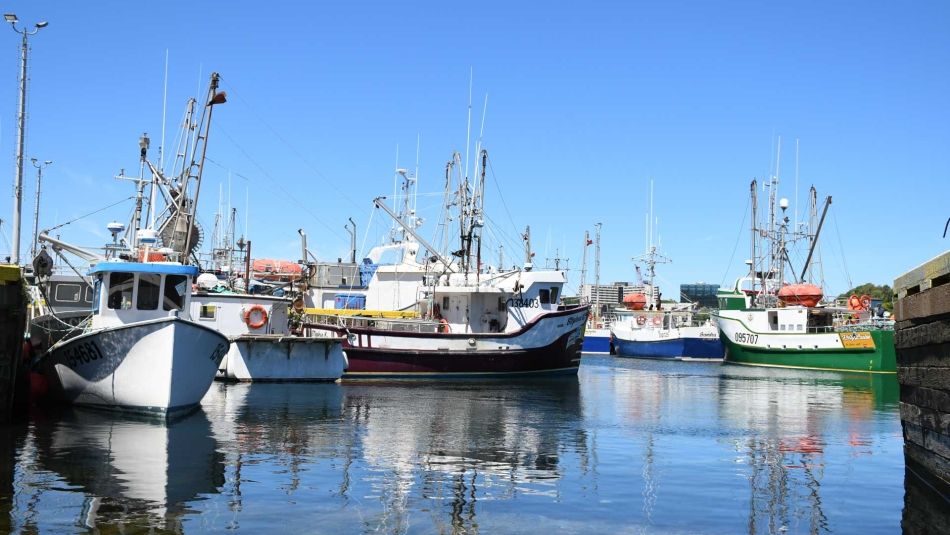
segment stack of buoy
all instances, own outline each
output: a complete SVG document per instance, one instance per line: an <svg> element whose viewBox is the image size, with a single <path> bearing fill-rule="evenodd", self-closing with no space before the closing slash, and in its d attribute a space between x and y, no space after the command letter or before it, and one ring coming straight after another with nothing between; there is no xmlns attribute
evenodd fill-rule
<svg viewBox="0 0 950 535"><path fill-rule="evenodd" d="M859 297L853 294L848 298L848 309L851 310L858 311L869 310L871 303L871 299L869 295L863 295Z"/></svg>

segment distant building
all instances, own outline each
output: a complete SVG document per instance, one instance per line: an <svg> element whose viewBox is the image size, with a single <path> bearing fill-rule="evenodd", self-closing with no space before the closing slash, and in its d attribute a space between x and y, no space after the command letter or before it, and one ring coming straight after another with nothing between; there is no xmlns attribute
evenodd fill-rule
<svg viewBox="0 0 950 535"><path fill-rule="evenodd" d="M649 295L648 286L641 284L633 284L629 282L619 281L606 285L600 285L586 284L581 287L580 292L580 296L581 302L588 303L592 305L601 305L603 309L600 313L605 313L609 310L622 303L625 296L630 294L639 293Z"/></svg>
<svg viewBox="0 0 950 535"><path fill-rule="evenodd" d="M680 301L697 303L699 307L710 308L717 308L718 306L716 295L720 287L718 284L708 284L700 282L691 284L681 284L680 289Z"/></svg>

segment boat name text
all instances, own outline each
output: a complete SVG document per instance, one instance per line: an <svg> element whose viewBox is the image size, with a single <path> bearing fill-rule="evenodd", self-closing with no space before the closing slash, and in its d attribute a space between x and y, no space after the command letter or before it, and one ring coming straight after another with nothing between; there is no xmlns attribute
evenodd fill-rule
<svg viewBox="0 0 950 535"><path fill-rule="evenodd" d="M749 333L741 332L737 332L734 336L734 340L738 343L757 344L758 335Z"/></svg>
<svg viewBox="0 0 950 535"><path fill-rule="evenodd" d="M228 352L229 344L219 343L216 347L212 352L209 358L212 361L219 363L225 354Z"/></svg>
<svg viewBox="0 0 950 535"><path fill-rule="evenodd" d="M96 343L92 341L88 341L75 344L68 348L64 349L63 354L63 360L68 364L70 368L75 368L80 365L88 363L95 360L104 358Z"/></svg>

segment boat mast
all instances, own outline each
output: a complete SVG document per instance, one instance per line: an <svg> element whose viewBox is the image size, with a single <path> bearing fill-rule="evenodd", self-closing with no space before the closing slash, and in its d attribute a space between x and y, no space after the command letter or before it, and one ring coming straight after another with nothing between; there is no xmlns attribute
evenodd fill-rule
<svg viewBox="0 0 950 535"><path fill-rule="evenodd" d="M755 294L757 275L757 263L758 265L756 245L758 240L757 215L757 181L753 179L750 186L751 193L751 216L752 220L751 235L751 248L750 277L752 281L752 290L754 296ZM764 280L762 283L764 290Z"/></svg>
<svg viewBox="0 0 950 535"><path fill-rule="evenodd" d="M587 262L587 251L590 244L592 243L589 236L589 231L585 231L583 249L582 264L581 271L579 288L579 292L582 293L584 286L586 282ZM589 297L588 300L589 303Z"/></svg>
<svg viewBox="0 0 950 535"><path fill-rule="evenodd" d="M602 223L599 222L595 224L595 283L594 288L595 292L595 316L599 318L600 312L600 295L599 291L600 285L600 267L601 245L601 233Z"/></svg>
<svg viewBox="0 0 950 535"><path fill-rule="evenodd" d="M818 242L818 238L828 209L832 201L831 196L827 196L818 225L807 257L801 275L800 280L803 281L810 264L813 253Z"/></svg>

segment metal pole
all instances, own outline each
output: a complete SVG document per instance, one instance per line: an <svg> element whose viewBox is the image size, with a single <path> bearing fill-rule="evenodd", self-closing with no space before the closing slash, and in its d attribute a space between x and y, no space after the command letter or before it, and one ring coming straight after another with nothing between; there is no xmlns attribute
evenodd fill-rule
<svg viewBox="0 0 950 535"><path fill-rule="evenodd" d="M37 177L34 216L33 235L31 253L31 258L35 257L38 247L38 223L41 191L42 169L52 163L51 161L46 161L38 165L37 163L37 159L33 158L32 161L33 165L37 168Z"/></svg>
<svg viewBox="0 0 950 535"><path fill-rule="evenodd" d="M23 160L25 125L26 87L26 80L28 49L28 32L24 30L22 34L20 83L19 92L16 169L14 191L13 232L12 241L12 256L11 260L13 264L19 264L20 258L20 241L23 173Z"/></svg>

